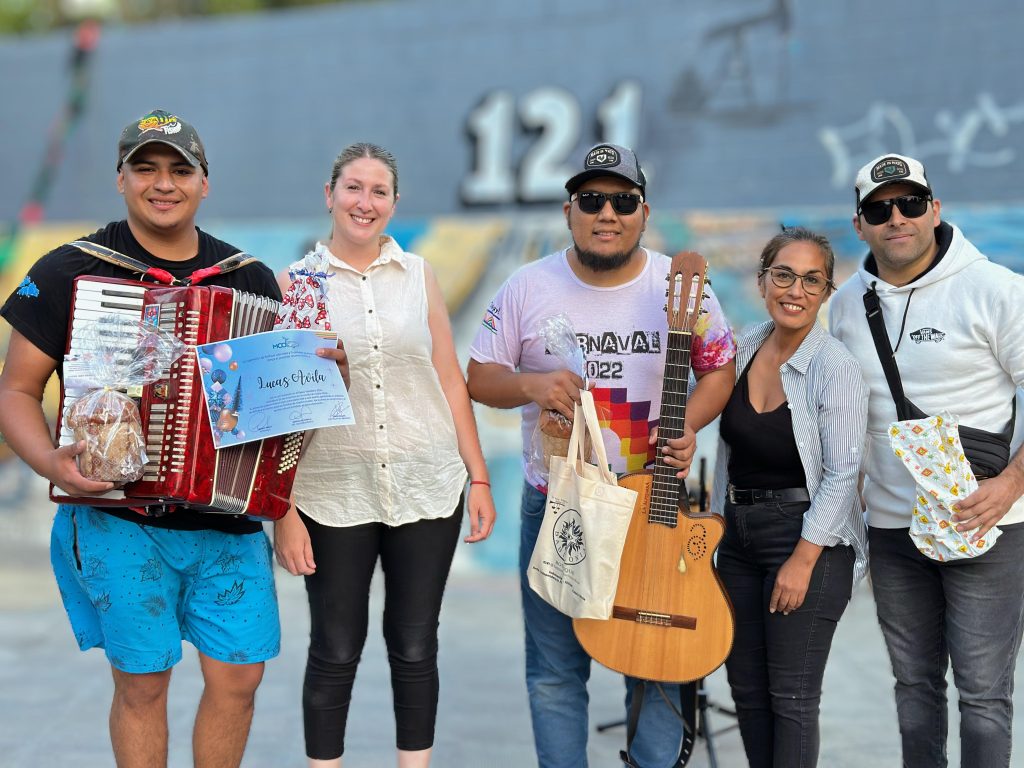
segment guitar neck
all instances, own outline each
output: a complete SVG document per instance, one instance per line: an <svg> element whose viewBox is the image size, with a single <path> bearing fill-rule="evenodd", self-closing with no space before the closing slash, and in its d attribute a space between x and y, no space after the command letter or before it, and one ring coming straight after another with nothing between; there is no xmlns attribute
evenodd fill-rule
<svg viewBox="0 0 1024 768"><path fill-rule="evenodd" d="M680 505L680 493L685 491L683 484L676 476L678 469L666 463L662 449L668 440L673 440L683 436L691 366L690 357L692 335L690 331L669 330L661 405L659 417L658 436L648 521L676 527Z"/></svg>

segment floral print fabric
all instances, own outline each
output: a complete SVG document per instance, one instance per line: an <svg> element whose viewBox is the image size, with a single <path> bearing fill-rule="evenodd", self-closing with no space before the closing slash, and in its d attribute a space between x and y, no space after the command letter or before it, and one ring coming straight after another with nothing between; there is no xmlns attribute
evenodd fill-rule
<svg viewBox="0 0 1024 768"><path fill-rule="evenodd" d="M931 559L941 561L977 557L995 545L1001 531L995 526L980 540L971 542L973 531L959 532L951 519L957 503L978 489L978 483L965 456L959 437L957 418L945 410L937 415L923 419L891 422L889 432L891 447L916 482L916 500L911 519L910 535L919 550Z"/></svg>

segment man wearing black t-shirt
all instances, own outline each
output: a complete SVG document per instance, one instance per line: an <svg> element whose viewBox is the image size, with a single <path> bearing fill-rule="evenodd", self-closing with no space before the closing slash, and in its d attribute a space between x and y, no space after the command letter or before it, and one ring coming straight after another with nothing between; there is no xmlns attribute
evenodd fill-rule
<svg viewBox="0 0 1024 768"><path fill-rule="evenodd" d="M196 717L193 745L196 766L239 766L251 723L255 692L263 675L263 662L279 652L280 633L268 541L258 523L240 518L182 510L160 517L148 517L126 509L60 505L54 523L50 554L64 603L80 648L103 647L110 662L115 685L110 717L111 740L118 767L163 767L167 760L167 695L172 666L180 659L183 638L197 646L205 686ZM111 489L114 484L85 479L75 461L85 442L55 448L41 406L44 386L54 371L62 377L73 281L79 274L137 279L135 274L65 244L39 259L0 311L12 327L9 349L0 379L0 431L14 451L39 474L72 497L95 495ZM239 250L195 228L195 214L208 192L207 160L196 130L174 115L157 110L126 126L118 144L117 184L127 206L127 220L114 222L85 238L182 279L235 253ZM271 270L258 262L205 281L280 300L280 293ZM344 352L328 353L342 364Z"/></svg>

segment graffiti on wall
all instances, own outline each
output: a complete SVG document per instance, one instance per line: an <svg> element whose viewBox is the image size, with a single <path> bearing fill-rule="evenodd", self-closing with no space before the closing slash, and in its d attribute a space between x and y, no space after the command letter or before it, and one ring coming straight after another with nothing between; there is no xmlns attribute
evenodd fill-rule
<svg viewBox="0 0 1024 768"><path fill-rule="evenodd" d="M1016 160L1016 152L1007 143L1012 130L1024 122L1024 102L1001 106L992 94L983 91L977 95L974 104L958 112L948 109L939 110L933 117L933 131L922 137L906 113L897 105L881 102L872 103L862 117L844 126L826 126L819 130L819 138L832 163L831 183L834 188L847 188L857 169L881 153L894 151L926 162L932 159L943 161L950 172L957 174L973 168L990 168L1009 165Z"/></svg>
<svg viewBox="0 0 1024 768"><path fill-rule="evenodd" d="M762 7L715 23L704 30L689 65L676 76L669 102L670 109L681 114L700 114L705 117L729 119L734 122L762 123L781 119L788 111L791 54L790 39L793 26L793 16L789 0L771 0Z"/></svg>

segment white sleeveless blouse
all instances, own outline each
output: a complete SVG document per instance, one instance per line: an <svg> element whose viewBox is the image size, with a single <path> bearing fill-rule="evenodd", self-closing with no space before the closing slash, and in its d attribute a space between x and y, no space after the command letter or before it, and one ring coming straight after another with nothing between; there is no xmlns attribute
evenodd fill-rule
<svg viewBox="0 0 1024 768"><path fill-rule="evenodd" d="M321 524L338 527L374 522L395 526L423 519L445 517L453 512L467 481L467 471L459 453L453 417L433 365L423 258L403 250L388 236L383 240L380 255L362 274L336 257L320 242L315 249L329 255L328 302L332 326L344 343L349 358L354 425L317 429L299 463L293 493L297 508Z"/></svg>

